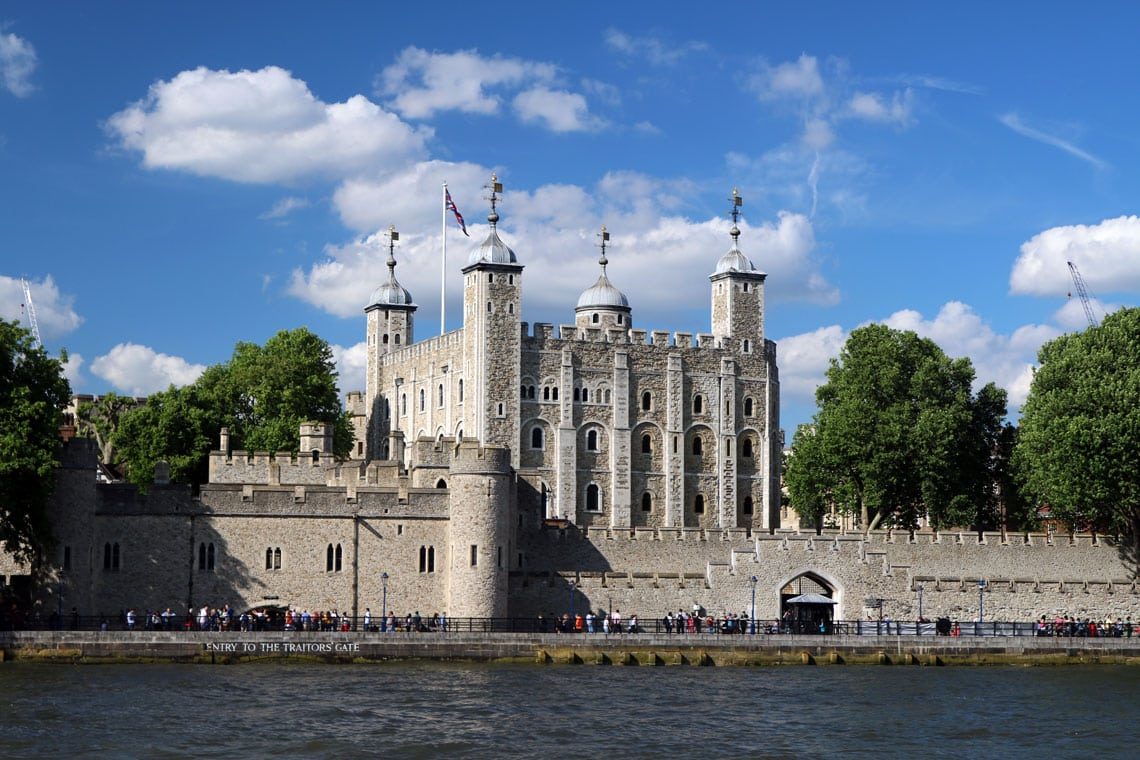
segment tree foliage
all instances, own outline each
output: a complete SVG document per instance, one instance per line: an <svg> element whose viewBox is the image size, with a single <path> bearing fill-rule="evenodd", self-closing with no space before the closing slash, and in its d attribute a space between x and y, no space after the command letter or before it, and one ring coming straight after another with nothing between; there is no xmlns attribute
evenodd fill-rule
<svg viewBox="0 0 1140 760"><path fill-rule="evenodd" d="M1049 506L1051 515L1065 521L1072 527L1097 530L1121 537L1131 537L1135 548L1140 551L1140 390L1140 309L1130 308L1108 315L1100 326L1055 339L1041 348L1038 357L1039 364L1021 418L1020 434L1014 457L1015 470L1029 496Z"/></svg>
<svg viewBox="0 0 1140 760"><path fill-rule="evenodd" d="M925 515L937 527L978 524L992 489L994 441L1000 436L1005 409L1005 392L991 383L974 396L970 388L975 375L969 359L949 359L933 341L876 323L853 331L837 359L831 362L825 383L817 391L818 411L810 424L799 427L786 477L794 508L808 520L817 520L832 507L842 514L855 515L865 530L885 526L911 528Z"/></svg>
<svg viewBox="0 0 1140 760"><path fill-rule="evenodd" d="M64 355L58 359L50 357L42 347L36 346L31 334L16 322L0 320L0 542L6 551L21 559L28 559L51 541L51 535L46 513L47 502L54 482L53 473L58 464L60 414L70 398L70 387L63 373Z"/></svg>
<svg viewBox="0 0 1140 760"><path fill-rule="evenodd" d="M77 410L77 418L78 434L94 437L100 453L100 462L110 466L117 464L118 460L113 440L121 418L125 412L137 406L136 400L128 396L121 396L113 392L109 392L92 401L81 403Z"/></svg>
<svg viewBox="0 0 1140 760"><path fill-rule="evenodd" d="M235 449L298 452L299 445L298 429L303 421L331 422L334 432L334 453L341 458L348 455L354 442L349 416L340 406L335 365L329 344L305 328L279 332L262 346L247 342L238 343L229 362L209 367L194 384L153 394L144 405L123 415L113 440L126 464L129 480L143 486L152 481L156 463L168 461L174 482L203 483L208 476L208 453L218 445L221 427L228 427Z"/></svg>

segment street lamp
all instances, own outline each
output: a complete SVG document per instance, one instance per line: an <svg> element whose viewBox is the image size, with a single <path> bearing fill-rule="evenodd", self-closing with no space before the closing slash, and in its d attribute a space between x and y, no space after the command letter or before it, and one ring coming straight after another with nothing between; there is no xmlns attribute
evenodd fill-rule
<svg viewBox="0 0 1140 760"><path fill-rule="evenodd" d="M571 633L575 630L574 626L575 620L575 602L574 593L576 586L576 581L570 581L568 588L568 604L570 620Z"/></svg>
<svg viewBox="0 0 1140 760"><path fill-rule="evenodd" d="M388 572L383 572L381 576L383 592L382 597L382 608L381 612L382 618L382 623L381 630L386 632L387 628L388 613L387 612L387 584L389 577Z"/></svg>
<svg viewBox="0 0 1140 760"><path fill-rule="evenodd" d="M984 602L983 593L987 583L985 579L978 579L977 584L979 595L979 616L978 620L979 624L984 623Z"/></svg>
<svg viewBox="0 0 1140 760"><path fill-rule="evenodd" d="M918 611L918 623L921 623L923 619L923 599L924 587L921 583L917 585Z"/></svg>
<svg viewBox="0 0 1140 760"><path fill-rule="evenodd" d="M751 587L751 615L750 632L753 636L756 632L756 605L755 601L756 595L756 588L758 580L757 576L753 575L750 579Z"/></svg>

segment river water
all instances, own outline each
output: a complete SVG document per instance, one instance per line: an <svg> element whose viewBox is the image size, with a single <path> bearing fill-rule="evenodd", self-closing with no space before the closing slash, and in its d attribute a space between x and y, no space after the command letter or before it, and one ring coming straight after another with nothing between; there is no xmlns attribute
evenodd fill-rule
<svg viewBox="0 0 1140 760"><path fill-rule="evenodd" d="M465 757L675 758L873 756L926 758L1127 757L1136 749L1135 726L1140 714L1140 668L1111 666L1037 668L961 667L940 668L853 666L754 668L527 666L436 664L313 665L260 663L239 665L51 665L18 663L0 664L0 758L93 756L120 757L428 758Z"/></svg>

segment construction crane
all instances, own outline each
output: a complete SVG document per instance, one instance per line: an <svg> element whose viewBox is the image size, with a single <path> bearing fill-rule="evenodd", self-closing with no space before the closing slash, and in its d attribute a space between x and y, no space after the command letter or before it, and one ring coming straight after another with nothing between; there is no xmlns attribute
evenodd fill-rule
<svg viewBox="0 0 1140 760"><path fill-rule="evenodd" d="M1076 265L1072 262L1068 260L1067 264L1090 327L1096 327L1098 323L1094 315L1092 310L1090 297L1082 277Z"/></svg>
<svg viewBox="0 0 1140 760"><path fill-rule="evenodd" d="M36 348L42 346L42 342L39 330L29 282L25 277L21 281L24 297L24 304L29 324L35 343Z"/></svg>

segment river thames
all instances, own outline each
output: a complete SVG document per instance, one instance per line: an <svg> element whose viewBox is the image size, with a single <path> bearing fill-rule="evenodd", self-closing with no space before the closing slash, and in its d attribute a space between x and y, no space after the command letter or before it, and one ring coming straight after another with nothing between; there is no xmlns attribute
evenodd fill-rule
<svg viewBox="0 0 1140 760"><path fill-rule="evenodd" d="M654 668L440 664L323 665L268 663L221 666L187 665L59 665L8 663L0 666L0 758L63 756L162 757L530 757L540 754L558 757L802 757L806 756L1025 757L1128 756L1135 748L1134 730L1140 704L1140 670L1126 666L935 668L904 667Z"/></svg>

